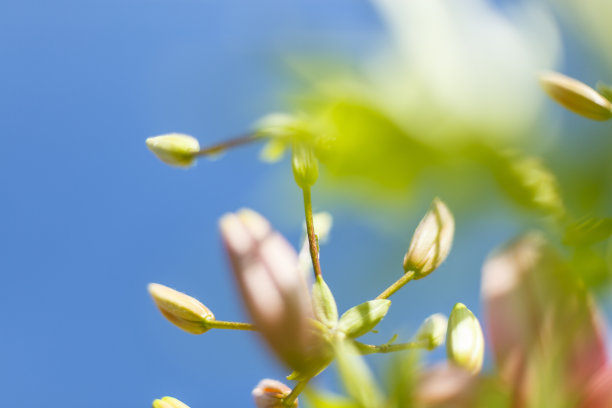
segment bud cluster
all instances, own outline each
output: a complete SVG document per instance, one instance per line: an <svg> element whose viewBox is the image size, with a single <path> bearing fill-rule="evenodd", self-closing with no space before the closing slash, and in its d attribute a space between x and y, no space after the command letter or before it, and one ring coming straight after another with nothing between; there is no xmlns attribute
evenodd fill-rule
<svg viewBox="0 0 612 408"><path fill-rule="evenodd" d="M299 122L282 117L250 137L241 138L204 149L190 136L178 134L165 135L147 139L147 146L164 162L174 166L185 167L192 165L196 157L250 141L267 137L292 148L292 168L296 183L303 190L306 228L306 237L302 253L309 252L312 268L304 266L304 261L282 235L261 215L250 209L224 214L219 220L219 230L240 295L252 324L217 320L212 312L195 298L160 284L150 283L149 291L158 309L172 323L190 334L202 334L214 328L225 329L256 330L280 362L293 372L286 378L297 381L293 389L275 380L265 379L256 386L252 393L257 408L298 407L297 397L310 380L336 359L342 374L352 385L349 393L364 406L379 406L383 398L360 354L387 353L410 349L434 350L446 340L449 360L471 372L479 371L482 361L482 339L477 319L460 303L452 311L449 319L440 314L434 314L425 320L411 341L395 344L396 336L380 346L360 343L359 338L373 331L390 310L391 302L388 298L411 280L424 279L442 264L450 252L454 234L454 219L446 204L436 198L416 229L403 260L404 275L377 297L350 308L340 315L332 290L324 280L319 262L319 237L323 243L331 227L331 216L325 214L316 216L312 213L311 188L318 179L318 160L311 142L299 128ZM186 408L185 404L171 397L154 400L153 408ZM313 271L314 280L310 289L308 282Z"/></svg>

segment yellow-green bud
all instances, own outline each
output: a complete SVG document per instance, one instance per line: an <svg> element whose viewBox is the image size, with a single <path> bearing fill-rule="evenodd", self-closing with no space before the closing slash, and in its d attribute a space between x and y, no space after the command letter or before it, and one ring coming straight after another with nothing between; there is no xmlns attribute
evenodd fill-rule
<svg viewBox="0 0 612 408"><path fill-rule="evenodd" d="M153 408L189 408L189 406L188 406L179 400L178 399L166 396L160 399L153 400L153 405L152 403Z"/></svg>
<svg viewBox="0 0 612 408"><path fill-rule="evenodd" d="M446 345L448 359L457 366L461 367L474 374L478 373L482 368L484 353L484 336L480 325L477 319L471 311L463 303L457 303L454 307L450 315L448 322Z"/></svg>
<svg viewBox="0 0 612 408"><path fill-rule="evenodd" d="M590 119L602 121L612 118L612 103L592 88L585 84L579 81L556 72L547 72L540 75L540 82L543 89L557 102L566 108L575 113Z"/></svg>
<svg viewBox="0 0 612 408"><path fill-rule="evenodd" d="M199 301L192 297L180 292L160 284L152 283L148 285L148 290L160 311L168 320L183 330L193 334L201 334L209 330L207 323L215 319L213 313Z"/></svg>
<svg viewBox="0 0 612 408"><path fill-rule="evenodd" d="M308 188L315 184L318 177L318 161L312 148L299 143L296 143L293 148L292 159L292 165L294 177L296 182L300 188Z"/></svg>
<svg viewBox="0 0 612 408"><path fill-rule="evenodd" d="M423 342L426 346L428 350L432 350L441 345L444 341L446 336L448 320L447 317L441 314L434 314L425 319L419 328L415 337L416 342Z"/></svg>
<svg viewBox="0 0 612 408"><path fill-rule="evenodd" d="M404 258L403 263L404 271L407 272L411 271L415 274L414 279L419 279L425 277L438 267L446 258L450 251L452 245L454 233L454 219L448 207L439 199L435 197L429 210L419 224L414 234L409 248Z"/></svg>
<svg viewBox="0 0 612 408"><path fill-rule="evenodd" d="M283 402L283 399L292 391L289 387L278 381L270 379L262 379L252 391L252 395L254 399L255 405L258 408L287 408ZM298 402L297 399L291 406L291 408L298 408Z"/></svg>
<svg viewBox="0 0 612 408"><path fill-rule="evenodd" d="M351 338L357 338L372 330L384 317L387 313L392 301L385 299L377 299L365 302L346 311L340 318L337 329L344 333Z"/></svg>
<svg viewBox="0 0 612 408"><path fill-rule="evenodd" d="M196 155L201 149L197 140L191 136L184 134L173 133L152 137L146 139L146 145L161 161L172 166L181 167L189 167L193 165L195 161Z"/></svg>

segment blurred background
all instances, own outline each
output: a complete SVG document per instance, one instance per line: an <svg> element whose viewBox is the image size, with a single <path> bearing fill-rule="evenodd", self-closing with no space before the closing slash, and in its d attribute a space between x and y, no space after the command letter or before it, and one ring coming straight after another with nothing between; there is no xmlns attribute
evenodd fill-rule
<svg viewBox="0 0 612 408"><path fill-rule="evenodd" d="M286 374L254 334L218 330L197 337L178 330L158 313L145 288L150 281L165 284L200 299L219 319L246 321L218 234L217 219L226 212L249 206L266 216L297 247L301 242L303 213L302 200L286 157L271 166L258 159L262 145L244 146L186 171L167 167L145 148L146 137L171 132L191 133L203 146L246 132L265 114L281 111L302 114L336 142L322 153L322 173L313 191L314 210L329 211L335 218L330 240L321 250L323 272L342 310L375 296L402 274L401 263L414 229L435 195L444 199L457 217L457 233L450 259L430 277L407 286L393 298L394 307L368 341L382 344L395 332L408 339L424 318L435 312L449 313L455 302L464 302L479 316L480 268L487 254L520 233L537 227L545 230L567 256L585 267L579 268L609 314L611 309L609 233L600 242L568 246L562 243L567 222L585 217L610 218L612 127L573 115L547 99L536 83L539 70L556 69L593 86L599 80L612 83L612 5L602 0L501 1L281 0L244 1L174 0L37 1L23 0L0 2L0 147L0 387L5 405L18 407L53 406L75 407L150 406L152 399L171 394L193 407L251 405L250 390L265 376L282 380ZM318 382L325 387L336 387L331 371ZM377 370L389 357L368 358ZM428 359L443 359L443 351L435 351Z"/></svg>

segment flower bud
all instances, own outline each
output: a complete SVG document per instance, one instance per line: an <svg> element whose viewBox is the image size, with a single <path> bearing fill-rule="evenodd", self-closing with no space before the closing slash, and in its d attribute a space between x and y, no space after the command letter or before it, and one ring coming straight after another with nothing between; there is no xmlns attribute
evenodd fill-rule
<svg viewBox="0 0 612 408"><path fill-rule="evenodd" d="M612 103L596 91L587 85L579 81L556 72L547 72L540 75L540 83L543 89L558 103L575 113L590 119L602 121L612 118Z"/></svg>
<svg viewBox="0 0 612 408"><path fill-rule="evenodd" d="M214 316L212 312L196 299L185 294L160 284L152 283L148 285L148 290L160 311L168 320L183 330L193 334L201 334L209 330L207 326L208 321L214 320Z"/></svg>
<svg viewBox="0 0 612 408"><path fill-rule="evenodd" d="M169 397L167 396L160 399L157 399L153 401L153 408L189 408L187 405L175 398Z"/></svg>
<svg viewBox="0 0 612 408"><path fill-rule="evenodd" d="M312 148L304 145L296 143L293 148L292 163L294 178L300 188L308 188L315 184L318 177L318 161Z"/></svg>
<svg viewBox="0 0 612 408"><path fill-rule="evenodd" d="M310 295L304 278L298 269L298 258L296 252L280 233L274 230L266 219L252 210L244 209L235 214L227 214L222 217L219 224L222 237L245 305L258 331L278 357L293 370L304 372L312 368L311 358L317 355L318 343L310 320L314 318Z"/></svg>
<svg viewBox="0 0 612 408"><path fill-rule="evenodd" d="M415 337L416 341L425 343L428 350L432 350L441 345L444 341L446 336L448 320L443 314L433 314L424 320L424 321L419 328Z"/></svg>
<svg viewBox="0 0 612 408"><path fill-rule="evenodd" d="M365 302L346 311L340 318L338 325L338 330L345 333L349 338L357 338L371 331L384 317L387 313L392 302L387 299L376 299Z"/></svg>
<svg viewBox="0 0 612 408"><path fill-rule="evenodd" d="M471 311L463 303L457 303L454 307L451 313L448 321L447 336L446 340L447 356L450 361L456 365L461 367L474 374L478 373L482 368L484 353L484 336L480 325L477 319Z"/></svg>
<svg viewBox="0 0 612 408"><path fill-rule="evenodd" d="M254 399L255 405L258 408L286 408L282 400L292 391L289 387L278 381L270 379L262 379L252 391L252 395ZM296 408L298 407L298 402L297 399L291 407Z"/></svg>
<svg viewBox="0 0 612 408"><path fill-rule="evenodd" d="M409 248L404 258L403 265L405 273L411 271L415 273L414 279L419 279L425 277L434 270L445 260L449 253L452 245L454 230L454 219L451 212L443 202L436 197L433 201L429 210L419 224L414 234Z"/></svg>
<svg viewBox="0 0 612 408"><path fill-rule="evenodd" d="M198 141L191 136L184 134L172 133L146 139L146 145L161 161L172 166L181 167L189 167L194 164L196 156L200 149Z"/></svg>

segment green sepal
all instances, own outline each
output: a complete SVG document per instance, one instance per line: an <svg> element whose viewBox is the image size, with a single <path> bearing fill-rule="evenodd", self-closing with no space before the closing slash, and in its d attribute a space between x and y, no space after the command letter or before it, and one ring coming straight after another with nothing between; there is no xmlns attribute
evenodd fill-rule
<svg viewBox="0 0 612 408"><path fill-rule="evenodd" d="M317 276L315 283L313 284L312 295L313 305L315 317L322 323L329 328L332 328L336 326L338 322L338 312L335 300L331 291L321 276Z"/></svg>
<svg viewBox="0 0 612 408"><path fill-rule="evenodd" d="M391 304L391 301L387 299L376 299L361 304L346 311L340 318L338 325L338 329L345 333L349 338L357 338L372 330L386 315Z"/></svg>

